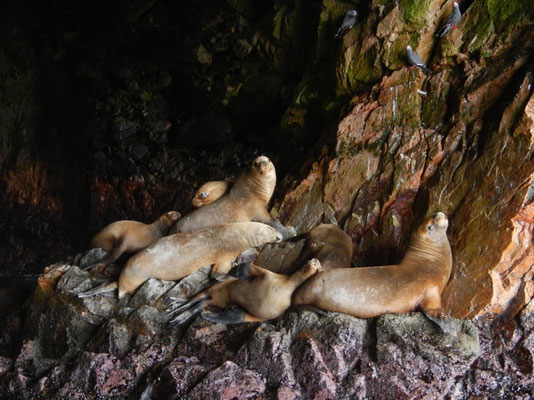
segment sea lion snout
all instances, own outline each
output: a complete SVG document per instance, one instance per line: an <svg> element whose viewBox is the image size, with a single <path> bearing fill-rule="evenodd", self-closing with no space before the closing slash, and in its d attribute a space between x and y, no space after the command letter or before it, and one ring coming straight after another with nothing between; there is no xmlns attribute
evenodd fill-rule
<svg viewBox="0 0 534 400"><path fill-rule="evenodd" d="M268 157L264 156L260 156L255 159L253 163L254 167L255 168L263 175L267 174L268 173L273 170L274 166L273 167L272 163Z"/></svg>
<svg viewBox="0 0 534 400"><path fill-rule="evenodd" d="M438 227L446 228L448 225L448 220L445 214L441 212L438 212L435 217L434 219L435 223Z"/></svg>
<svg viewBox="0 0 534 400"><path fill-rule="evenodd" d="M172 223L179 219L181 216L181 214L177 211L170 211L164 214L164 218L170 223Z"/></svg>
<svg viewBox="0 0 534 400"><path fill-rule="evenodd" d="M308 272L311 274L315 274L313 273L319 272L323 270L321 264L319 260L315 258L309 260L307 264L305 266L306 272Z"/></svg>

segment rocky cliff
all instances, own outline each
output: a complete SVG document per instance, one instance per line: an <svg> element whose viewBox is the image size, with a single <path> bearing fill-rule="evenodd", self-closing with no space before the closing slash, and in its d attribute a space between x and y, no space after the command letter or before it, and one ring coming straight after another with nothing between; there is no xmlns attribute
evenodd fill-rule
<svg viewBox="0 0 534 400"><path fill-rule="evenodd" d="M424 216L443 210L450 218L449 235L454 257L453 275L444 293L445 307L457 318L467 318L457 339L445 337L418 314L361 321L335 314L327 318L291 312L273 323L226 328L197 320L186 332L168 331L163 310L168 284L158 282L153 296L143 293L122 305L107 297L97 302L76 300L72 284L88 277L72 265L41 281L27 313L10 308L11 296L1 293L7 306L0 373L3 396L24 393L39 398L77 393L80 398L135 397L144 393L202 398L207 392L224 393L220 397L330 398L495 397L508 392L521 397L532 380L532 275L534 99L532 95L533 9L526 0L508 2L468 0L459 3L464 16L458 26L439 41L434 35L452 8L443 0L385 2L277 1L263 4L245 0L193 2L137 1L89 6L82 2L56 2L27 9L12 1L1 15L0 82L0 226L2 275L41 271L43 266L83 250L90 236L105 224L123 217L149 221L170 208L186 212L194 189L205 180L231 179L260 152L274 160L279 179L271 214L302 232L324 221L336 221L351 237L355 246L354 266L392 263L402 257L410 229ZM433 73L427 76L406 64L404 45L410 44ZM359 10L357 24L338 41L333 37L347 9ZM269 354L272 370L262 363L261 354ZM410 377L399 365L409 365Z"/></svg>

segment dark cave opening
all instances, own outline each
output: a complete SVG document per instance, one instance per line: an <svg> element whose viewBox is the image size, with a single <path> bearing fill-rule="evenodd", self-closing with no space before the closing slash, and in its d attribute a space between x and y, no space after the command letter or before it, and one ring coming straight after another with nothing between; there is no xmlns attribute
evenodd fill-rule
<svg viewBox="0 0 534 400"><path fill-rule="evenodd" d="M2 275L40 272L47 263L71 256L86 248L89 238L104 225L118 219L137 219L147 223L168 209L189 210L191 193L204 181L233 178L259 154L265 154L275 162L279 183L289 171L295 173L320 136L327 123L320 99L296 129L283 127L283 116L293 101L298 83L307 69L328 67L333 72L334 62L326 57L314 66L316 25L321 8L314 2L294 1L282 7L273 3L240 5L221 0L197 2L150 1L86 3L60 1L26 4L10 2L0 21L0 28L4 33L0 71L7 81L0 99L0 103L8 112L0 121L3 137L0 148L1 194L0 253L5 261ZM291 21L303 33L293 37L272 38L273 24ZM324 90L333 96L333 89Z"/></svg>

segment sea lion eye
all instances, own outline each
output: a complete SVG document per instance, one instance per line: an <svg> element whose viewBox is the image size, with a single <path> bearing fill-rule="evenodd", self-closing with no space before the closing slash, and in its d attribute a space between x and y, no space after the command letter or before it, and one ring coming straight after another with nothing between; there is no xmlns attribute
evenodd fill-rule
<svg viewBox="0 0 534 400"><path fill-rule="evenodd" d="M434 225L430 224L428 226L427 224L427 229L430 233L434 228Z"/></svg>
<svg viewBox="0 0 534 400"><path fill-rule="evenodd" d="M200 198L203 199L207 197L208 197L208 192L201 192L199 195Z"/></svg>

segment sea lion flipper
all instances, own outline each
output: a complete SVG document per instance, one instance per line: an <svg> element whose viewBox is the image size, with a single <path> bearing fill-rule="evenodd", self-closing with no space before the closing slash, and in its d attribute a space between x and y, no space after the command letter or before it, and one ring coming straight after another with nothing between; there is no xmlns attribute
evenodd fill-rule
<svg viewBox="0 0 534 400"><path fill-rule="evenodd" d="M309 304L298 304L300 305L295 305L293 306L296 310L301 311L310 311L318 314L322 316L330 316L329 312L325 311L314 306Z"/></svg>
<svg viewBox="0 0 534 400"><path fill-rule="evenodd" d="M240 280L248 280L250 277L250 270L251 264L247 262L243 263L241 263L231 269L228 273L228 275L236 278Z"/></svg>
<svg viewBox="0 0 534 400"><path fill-rule="evenodd" d="M169 324L177 326L181 326L188 322L192 318L196 316L206 305L206 298L202 298L193 300L178 308L176 311L178 315L169 321Z"/></svg>
<svg viewBox="0 0 534 400"><path fill-rule="evenodd" d="M92 289L85 292L79 293L77 294L78 298L83 298L90 297L101 294L114 291L117 287L117 283L115 280L114 282L102 284Z"/></svg>
<svg viewBox="0 0 534 400"><path fill-rule="evenodd" d="M246 312L242 309L238 307L231 308L232 309L217 313L206 311L202 312L201 317L206 320L217 323L230 324L236 324L244 322Z"/></svg>
<svg viewBox="0 0 534 400"><path fill-rule="evenodd" d="M429 309L427 310L423 310L424 315L433 322L438 325L442 332L450 335L456 337L458 332L458 330L455 321L449 316L444 313L442 309Z"/></svg>
<svg viewBox="0 0 534 400"><path fill-rule="evenodd" d="M270 226L275 229L282 234L282 241L284 241L288 239L290 235L289 234L288 230L284 225L277 221L271 220L267 221L263 221L260 219L254 219L256 220L254 221L266 223L265 224Z"/></svg>
<svg viewBox="0 0 534 400"><path fill-rule="evenodd" d="M210 274L212 278L218 281L223 281L227 279L228 278L228 274L231 269L231 261L233 260L229 260L225 258L220 258L218 262L213 265Z"/></svg>

